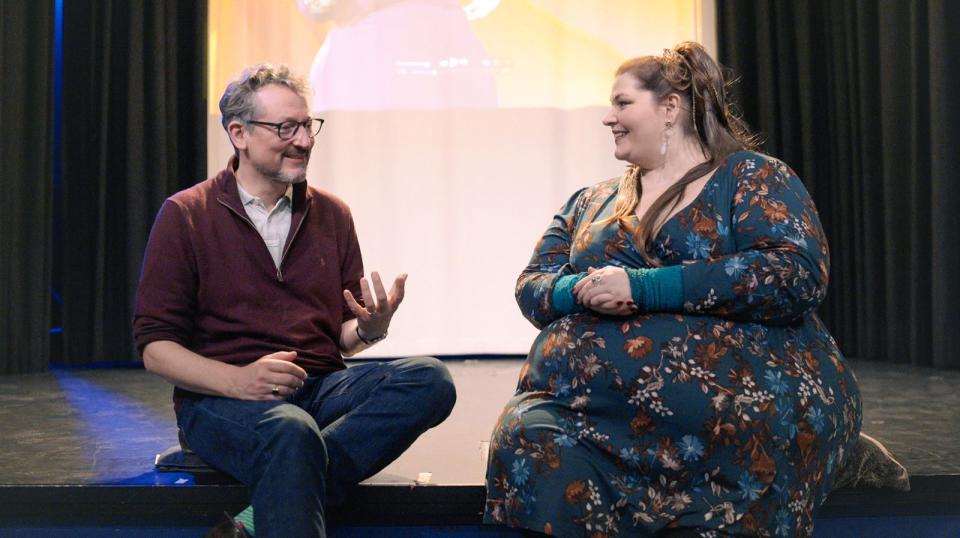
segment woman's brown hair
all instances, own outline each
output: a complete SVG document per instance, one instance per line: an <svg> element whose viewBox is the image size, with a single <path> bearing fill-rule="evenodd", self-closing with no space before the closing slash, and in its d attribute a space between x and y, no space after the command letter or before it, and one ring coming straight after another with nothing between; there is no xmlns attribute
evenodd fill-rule
<svg viewBox="0 0 960 538"><path fill-rule="evenodd" d="M684 41L661 56L645 56L628 60L617 69L616 77L628 73L635 77L643 88L654 93L657 102L661 102L673 93L681 97L683 111L689 111L678 118L678 127L684 135L693 135L700 145L708 160L693 167L656 199L642 218L634 234L641 255L652 265L661 264L647 251L662 224L662 216L668 214L680 203L685 187L722 163L731 154L742 149L756 149L758 142L745 123L734 111L727 98L727 88L732 82L701 44ZM630 230L629 222L639 202L642 192L641 178L644 171L632 164L621 178L614 214L609 220L619 222Z"/></svg>

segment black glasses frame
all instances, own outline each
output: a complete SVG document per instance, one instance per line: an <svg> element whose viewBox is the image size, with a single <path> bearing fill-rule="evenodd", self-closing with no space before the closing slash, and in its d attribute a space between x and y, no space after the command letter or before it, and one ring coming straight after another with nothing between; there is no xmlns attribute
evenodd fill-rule
<svg viewBox="0 0 960 538"><path fill-rule="evenodd" d="M278 136L281 140L288 140L294 138L301 127L304 128L310 138L314 138L321 130L325 121L323 118L309 118L301 122L290 120L283 122L268 122L252 120L246 120L246 123L273 128ZM283 136L282 132L291 129L289 136ZM312 128L314 123L316 123L316 127Z"/></svg>

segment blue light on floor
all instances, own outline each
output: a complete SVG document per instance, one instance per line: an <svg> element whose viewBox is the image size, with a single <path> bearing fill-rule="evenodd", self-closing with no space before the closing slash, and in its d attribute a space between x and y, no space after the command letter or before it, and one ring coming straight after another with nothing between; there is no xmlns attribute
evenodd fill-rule
<svg viewBox="0 0 960 538"><path fill-rule="evenodd" d="M176 432L172 417L161 413L143 404L99 385L84 378L79 370L53 369L53 373L77 418L74 422L78 439L90 453L92 468L83 470L90 473L89 483L102 484L147 485L192 485L196 482L192 474L185 473L157 473L153 467L155 455L176 443Z"/></svg>

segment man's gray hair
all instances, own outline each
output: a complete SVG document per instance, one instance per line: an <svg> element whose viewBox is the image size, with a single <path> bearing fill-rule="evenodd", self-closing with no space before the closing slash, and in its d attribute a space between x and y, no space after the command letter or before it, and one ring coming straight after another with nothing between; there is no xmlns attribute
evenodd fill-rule
<svg viewBox="0 0 960 538"><path fill-rule="evenodd" d="M305 99L307 98L307 86L303 79L294 75L287 66L265 63L251 66L243 71L239 77L228 84L219 102L219 106L222 116L222 124L225 130L229 122L235 119L246 122L252 119L256 108L255 95L258 89L270 84L279 84L289 88Z"/></svg>

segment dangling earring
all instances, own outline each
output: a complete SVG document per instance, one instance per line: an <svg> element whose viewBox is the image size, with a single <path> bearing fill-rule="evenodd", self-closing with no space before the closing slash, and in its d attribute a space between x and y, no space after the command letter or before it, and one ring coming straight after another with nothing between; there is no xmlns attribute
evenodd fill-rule
<svg viewBox="0 0 960 538"><path fill-rule="evenodd" d="M696 87L692 80L691 82L691 88L692 86L691 95L691 118L693 127L698 140L702 140L697 124L696 113L696 100L697 96Z"/></svg>
<svg viewBox="0 0 960 538"><path fill-rule="evenodd" d="M672 128L672 122L666 121L665 125L665 129L662 131L661 136L660 152L661 156L666 155L669 143L669 139L671 134Z"/></svg>

